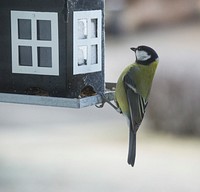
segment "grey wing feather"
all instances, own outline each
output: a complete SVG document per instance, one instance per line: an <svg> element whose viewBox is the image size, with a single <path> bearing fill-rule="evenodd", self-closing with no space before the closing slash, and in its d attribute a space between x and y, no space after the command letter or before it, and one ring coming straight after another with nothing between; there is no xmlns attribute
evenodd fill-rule
<svg viewBox="0 0 200 192"><path fill-rule="evenodd" d="M146 105L147 107L147 101L143 98L137 93L135 83L133 79L133 77L132 79L129 73L124 77L124 85L126 90L127 100L128 100L130 116L128 117L129 119L129 125L130 129L129 138L129 143L128 160L128 164L131 164L129 165L134 166L135 162L136 152L136 133L141 123L144 116Z"/></svg>
<svg viewBox="0 0 200 192"><path fill-rule="evenodd" d="M146 99L141 96L141 95L137 93L137 90L136 85L133 78L130 73L127 73L124 78L124 84L126 91L127 98L129 106L130 115L132 120L132 122L134 126L133 129L135 126L137 127L135 131L137 131L138 128L141 123L144 116L145 110L148 103Z"/></svg>

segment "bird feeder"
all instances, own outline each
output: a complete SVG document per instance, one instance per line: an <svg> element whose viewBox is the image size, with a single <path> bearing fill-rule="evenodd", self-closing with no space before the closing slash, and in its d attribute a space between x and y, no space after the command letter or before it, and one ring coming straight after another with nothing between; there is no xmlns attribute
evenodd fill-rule
<svg viewBox="0 0 200 192"><path fill-rule="evenodd" d="M1 28L0 33L0 102L7 102L46 105L79 108L96 104L101 102L101 98L98 93L105 93L104 72L104 0L33 0L1 0L0 5L0 24ZM110 100L113 96L112 91L106 94Z"/></svg>

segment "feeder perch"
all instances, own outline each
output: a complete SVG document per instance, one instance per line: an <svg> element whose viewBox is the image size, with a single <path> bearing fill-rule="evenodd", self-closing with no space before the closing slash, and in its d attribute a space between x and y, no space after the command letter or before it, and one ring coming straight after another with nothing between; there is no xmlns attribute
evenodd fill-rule
<svg viewBox="0 0 200 192"><path fill-rule="evenodd" d="M0 101L5 102L65 107L78 108L94 105L102 102L101 96L97 93L104 93L109 100L113 100L114 91L105 91L104 68L104 0L48 0L44 1L38 0L1 0L0 5L0 24L1 28L0 33Z"/></svg>

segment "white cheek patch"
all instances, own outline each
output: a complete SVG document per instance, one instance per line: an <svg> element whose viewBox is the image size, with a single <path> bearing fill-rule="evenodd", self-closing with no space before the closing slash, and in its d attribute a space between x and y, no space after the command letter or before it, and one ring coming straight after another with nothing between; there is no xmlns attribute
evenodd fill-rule
<svg viewBox="0 0 200 192"><path fill-rule="evenodd" d="M142 51L136 50L136 56L137 60L144 61L145 61L151 58L151 55L147 55L149 54L145 51Z"/></svg>

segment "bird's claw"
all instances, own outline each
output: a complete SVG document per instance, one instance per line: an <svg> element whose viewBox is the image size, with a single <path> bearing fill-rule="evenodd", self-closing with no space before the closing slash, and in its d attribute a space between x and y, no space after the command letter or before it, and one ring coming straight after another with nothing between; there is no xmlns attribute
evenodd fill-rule
<svg viewBox="0 0 200 192"><path fill-rule="evenodd" d="M107 100L104 94L100 93L98 94L101 96L102 102L101 104L96 104L95 106L98 108L103 108L105 104L107 101Z"/></svg>
<svg viewBox="0 0 200 192"><path fill-rule="evenodd" d="M105 103L105 102L100 103L102 104L96 104L95 106L98 108L103 108L103 107Z"/></svg>
<svg viewBox="0 0 200 192"><path fill-rule="evenodd" d="M103 108L105 103L105 102L102 103L98 105L98 104L94 105L98 108Z"/></svg>

